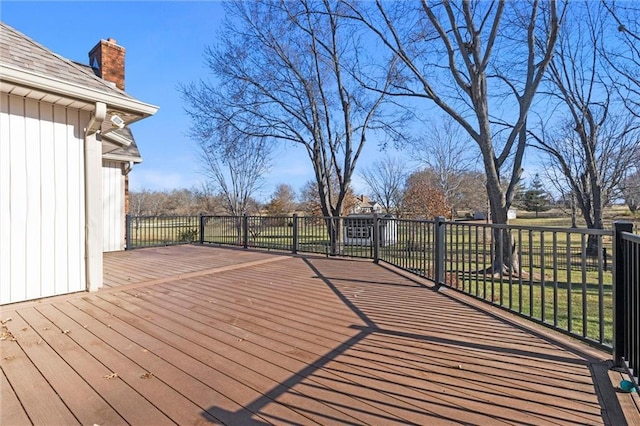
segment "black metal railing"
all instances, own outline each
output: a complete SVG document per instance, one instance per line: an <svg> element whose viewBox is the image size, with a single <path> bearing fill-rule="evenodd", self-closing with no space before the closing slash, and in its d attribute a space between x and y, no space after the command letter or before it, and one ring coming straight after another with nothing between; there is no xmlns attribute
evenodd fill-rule
<svg viewBox="0 0 640 426"><path fill-rule="evenodd" d="M628 222L618 222L614 224L615 240L615 275L614 282L615 304L614 328L615 332L614 341L614 362L616 366L625 369L629 375L634 386L640 392L640 257L640 235L632 235L633 225Z"/></svg>
<svg viewBox="0 0 640 426"><path fill-rule="evenodd" d="M125 231L126 233L126 249L181 244L186 244L199 241L201 219L197 216L133 216L127 215Z"/></svg>
<svg viewBox="0 0 640 426"><path fill-rule="evenodd" d="M607 348L614 346L614 268L624 264L631 272L631 282L638 282L637 245L635 256L619 259L609 256L614 253L613 244L617 240L613 231L599 230L498 225L470 222L448 222L441 218L432 221L399 219L380 215L360 215L335 218L287 216L242 216L238 217L201 215L189 217L127 217L127 249L193 242L316 254L367 258L388 263L464 293L594 344ZM636 310L622 327L638 335L638 301L629 299ZM638 358L637 338L624 346L632 351L624 359ZM630 361L635 369L637 375L637 361ZM626 233L625 239L638 238Z"/></svg>

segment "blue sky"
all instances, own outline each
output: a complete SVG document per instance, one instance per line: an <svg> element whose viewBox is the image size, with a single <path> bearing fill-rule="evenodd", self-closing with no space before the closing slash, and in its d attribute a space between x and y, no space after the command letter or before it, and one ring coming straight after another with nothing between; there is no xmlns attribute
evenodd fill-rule
<svg viewBox="0 0 640 426"><path fill-rule="evenodd" d="M190 124L177 88L180 83L186 83L207 77L203 56L204 47L215 42L216 31L223 17L223 8L221 2L179 2L157 1L152 2L94 1L53 2L11 1L1 0L0 5L0 19L56 53L71 60L87 64L89 50L101 39L113 38L126 49L125 69L126 91L140 100L161 107L156 115L132 125L144 162L133 169L130 182L133 190L147 189L156 190L193 187L203 181L194 144L187 135ZM297 190L314 177L310 163L302 148L288 145L279 148L274 165L258 198L266 201L278 183L289 183ZM361 167L369 164L381 155L375 142L370 143L359 163ZM357 193L363 191L363 185L356 176L354 184Z"/></svg>

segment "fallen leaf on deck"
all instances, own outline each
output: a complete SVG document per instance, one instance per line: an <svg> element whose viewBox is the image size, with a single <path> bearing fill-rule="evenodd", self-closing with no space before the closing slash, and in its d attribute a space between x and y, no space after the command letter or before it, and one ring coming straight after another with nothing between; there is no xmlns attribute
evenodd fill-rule
<svg viewBox="0 0 640 426"><path fill-rule="evenodd" d="M0 320L0 324L4 324L10 321L12 321L12 319L13 318L9 317L4 320Z"/></svg>
<svg viewBox="0 0 640 426"><path fill-rule="evenodd" d="M0 340L5 340L10 339L8 340L14 341L16 340L12 333L5 328L7 327L3 327L3 329L1 333L0 334Z"/></svg>
<svg viewBox="0 0 640 426"><path fill-rule="evenodd" d="M14 359L17 358L13 355L9 355L11 356L4 357L4 361L5 360L9 361Z"/></svg>
<svg viewBox="0 0 640 426"><path fill-rule="evenodd" d="M71 330L66 329L62 330L62 332L63 334L67 334L71 332L69 331Z"/></svg>
<svg viewBox="0 0 640 426"><path fill-rule="evenodd" d="M50 330L50 328L48 327L44 327L43 330Z"/></svg>
<svg viewBox="0 0 640 426"><path fill-rule="evenodd" d="M116 378L118 377L117 373L112 373L110 374L103 376L105 379L111 379Z"/></svg>
<svg viewBox="0 0 640 426"><path fill-rule="evenodd" d="M153 373L149 372L146 372L139 377L142 379L149 379L154 377Z"/></svg>
<svg viewBox="0 0 640 426"><path fill-rule="evenodd" d="M22 331L27 331L28 329L29 328L25 327L20 330Z"/></svg>
<svg viewBox="0 0 640 426"><path fill-rule="evenodd" d="M43 343L43 341L41 338L37 343L38 345L42 343Z"/></svg>

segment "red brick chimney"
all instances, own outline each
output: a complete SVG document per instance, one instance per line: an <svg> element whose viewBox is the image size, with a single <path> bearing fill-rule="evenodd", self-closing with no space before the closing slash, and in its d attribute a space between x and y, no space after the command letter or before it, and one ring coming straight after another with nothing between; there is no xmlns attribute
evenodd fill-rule
<svg viewBox="0 0 640 426"><path fill-rule="evenodd" d="M125 58L125 49L117 44L115 39L109 38L106 40L101 40L96 45L89 53L89 63L97 76L115 84L117 88L124 90L125 86L124 62Z"/></svg>

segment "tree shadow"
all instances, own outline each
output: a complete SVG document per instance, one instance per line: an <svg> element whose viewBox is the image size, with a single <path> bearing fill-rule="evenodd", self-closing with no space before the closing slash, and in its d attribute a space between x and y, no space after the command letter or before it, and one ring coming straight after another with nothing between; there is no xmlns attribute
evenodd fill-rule
<svg viewBox="0 0 640 426"><path fill-rule="evenodd" d="M230 411L213 406L201 414L206 421L243 425L279 423L291 423L291 419L276 418L273 414L264 412L265 408L274 403L285 404L278 401L284 394L297 392L294 388L315 375L349 351L357 351L364 341L373 336L388 336L420 345L435 345L486 354L492 354L511 359L514 365L525 366L518 359L540 360L550 363L564 364L588 367L594 382L605 383L608 378L603 377L602 361L570 345L566 345L561 341L481 308L444 292L439 292L437 286L429 287L418 280L414 280L389 268L384 269L398 274L416 285L403 285L380 280L370 281L347 276L339 277L333 270L327 275L315 264L307 258L298 256L311 271L338 299L352 313L361 321L363 325L354 324L349 327L358 332L339 344L259 397L244 405L244 410ZM551 346L558 347L574 356L565 356L546 354L531 348L516 348L495 344L490 336L480 342L455 334L435 336L409 330L400 330L384 326L378 320L367 311L368 307L384 308L385 300L369 301L369 305L361 303L341 290L339 283L345 284L384 286L391 292L396 287L412 287L435 290L433 294L470 309L476 317L465 320L463 316L442 321L447 324L465 321L473 321L483 316L490 317L496 322L533 336ZM621 405L610 396L611 385L596 385L596 392L602 408L606 402L606 413L609 418L623 419ZM313 411L308 407L289 407L304 417L309 416L309 423L315 422L314 418L322 418L328 423L343 422L344 419L333 418L330 414ZM413 317L410 310L416 306L411 304L404 310L399 307L387 307L391 316L397 315L400 319ZM484 416L489 415L471 403L468 407L461 404L455 409L470 415ZM435 419L451 422L459 422L461 418L433 413L424 413ZM464 372L451 371L450 377L452 381L464 380ZM412 360L413 354L409 351L406 355L416 369L420 369L420 363ZM511 409L508 403L492 401L491 406L500 407L502 403L505 409ZM491 416L497 421L511 421L494 412ZM548 414L547 420L561 422L565 419ZM447 403L436 399L433 404L447 407ZM319 400L321 404L335 406L336 402ZM344 395L362 400L362 396L355 393ZM379 380L384 381L385 374L381 369ZM379 417L380 424L392 420ZM363 381L371 376L364 373ZM488 381L485 386L496 386ZM539 386L543 382L531 384Z"/></svg>

